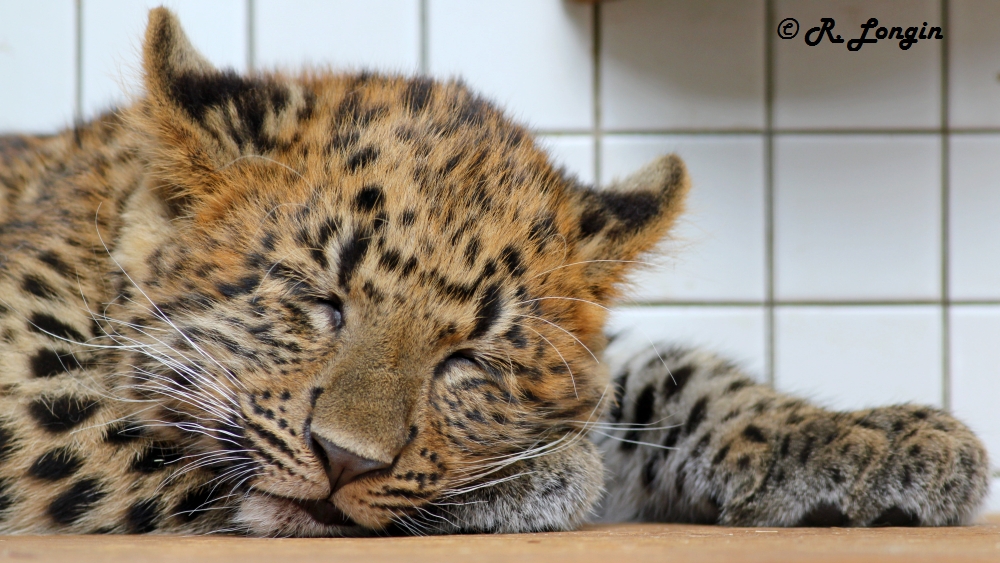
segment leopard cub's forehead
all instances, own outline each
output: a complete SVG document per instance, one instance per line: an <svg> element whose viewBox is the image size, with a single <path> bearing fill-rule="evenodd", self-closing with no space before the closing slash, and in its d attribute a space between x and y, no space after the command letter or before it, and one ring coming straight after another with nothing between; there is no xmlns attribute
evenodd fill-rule
<svg viewBox="0 0 1000 563"><path fill-rule="evenodd" d="M230 191L246 193L224 199L230 228L252 248L272 249L278 238L308 254L315 267L338 270L337 284L345 288L371 255L379 272L366 281L372 286L380 278L408 278L415 273L434 279L449 294L474 293L468 275L489 278L495 273L522 276L530 267L550 267L566 257L565 238L560 236L560 212L574 181L555 169L524 129L508 121L495 107L468 92L460 83L439 83L424 79L361 75L347 76L327 75L261 83L284 94L267 96L260 107L238 108L238 112L260 111L268 140L247 140L272 148L267 157L256 155L239 157L233 164ZM245 223L262 225L257 230L243 229Z"/></svg>
<svg viewBox="0 0 1000 563"><path fill-rule="evenodd" d="M509 238L543 214L553 214L568 181L552 167L525 130L507 120L494 106L475 96L459 83L436 83L424 78L411 79L362 75L298 81L306 93L288 98L300 98L294 120L280 120L287 128L275 131L277 149L287 137L288 149L283 160L304 176L303 183L309 205L358 217L373 213L377 219L420 223L430 231L458 237L474 228L503 227L496 237ZM279 116L285 113L278 104L273 111Z"/></svg>

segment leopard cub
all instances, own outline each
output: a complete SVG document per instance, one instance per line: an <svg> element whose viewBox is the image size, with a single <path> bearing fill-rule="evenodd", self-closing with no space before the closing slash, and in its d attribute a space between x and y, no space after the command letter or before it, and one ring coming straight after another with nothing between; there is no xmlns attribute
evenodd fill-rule
<svg viewBox="0 0 1000 563"><path fill-rule="evenodd" d="M321 70L243 75L215 68L192 48L172 13L160 8L151 11L143 46L143 91L131 104L52 137L0 136L0 531L7 533L236 533L269 536L325 536L381 533L508 532L573 529L598 512L602 518L714 522L732 525L938 525L968 522L986 494L988 462L982 445L961 423L937 409L907 406L835 414L755 384L732 366L703 352L654 347L625 355L618 344L645 340L618 337L609 349L603 327L633 265L660 242L681 212L690 181L681 159L666 155L604 190L586 186L554 167L525 130L459 82L371 73L339 74Z"/></svg>

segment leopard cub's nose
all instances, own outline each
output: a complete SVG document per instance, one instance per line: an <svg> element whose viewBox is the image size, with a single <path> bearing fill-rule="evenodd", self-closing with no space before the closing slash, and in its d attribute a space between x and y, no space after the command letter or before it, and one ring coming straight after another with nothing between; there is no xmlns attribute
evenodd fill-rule
<svg viewBox="0 0 1000 563"><path fill-rule="evenodd" d="M364 475L390 467L391 463L387 463L362 457L336 445L320 436L313 434L312 438L314 451L325 463L325 467L331 487L331 494L335 493L342 487Z"/></svg>

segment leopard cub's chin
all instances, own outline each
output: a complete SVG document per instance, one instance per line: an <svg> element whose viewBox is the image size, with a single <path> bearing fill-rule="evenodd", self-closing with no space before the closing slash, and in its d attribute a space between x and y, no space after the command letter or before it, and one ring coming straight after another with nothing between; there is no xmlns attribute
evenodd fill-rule
<svg viewBox="0 0 1000 563"><path fill-rule="evenodd" d="M357 524L352 521L334 505L326 501L301 501L264 494L253 493L247 496L241 504L235 520L249 535L271 537L357 537L371 535L375 530Z"/></svg>

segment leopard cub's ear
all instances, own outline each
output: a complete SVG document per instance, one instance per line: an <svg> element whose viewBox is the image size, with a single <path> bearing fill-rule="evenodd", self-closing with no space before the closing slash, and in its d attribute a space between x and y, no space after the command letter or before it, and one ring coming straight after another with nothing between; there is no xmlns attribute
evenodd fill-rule
<svg viewBox="0 0 1000 563"><path fill-rule="evenodd" d="M146 90L145 111L139 113L137 131L152 135L149 159L160 180L176 192L172 196L184 198L210 195L222 185L219 173L237 158L247 155L267 155L281 144L284 132L294 129L296 120L313 101L300 86L271 76L263 77L242 76L231 70L219 70L193 48L174 14L162 7L151 10L143 47L144 82Z"/></svg>
<svg viewBox="0 0 1000 563"><path fill-rule="evenodd" d="M635 266L635 261L653 249L657 243L665 237L679 215L683 212L685 199L691 184L684 162L677 156L672 154L660 157L626 178L615 182L604 189L579 189L574 198L577 229L577 241L574 260L583 265L588 282L596 295L609 300L617 294L616 287Z"/></svg>

